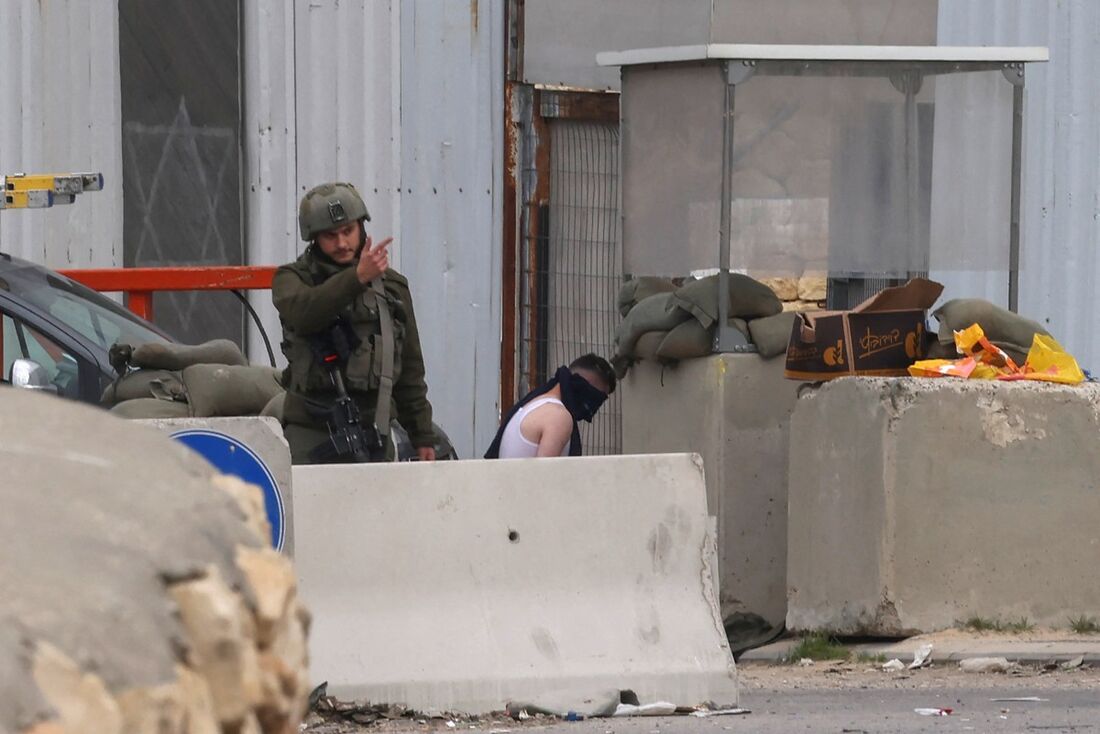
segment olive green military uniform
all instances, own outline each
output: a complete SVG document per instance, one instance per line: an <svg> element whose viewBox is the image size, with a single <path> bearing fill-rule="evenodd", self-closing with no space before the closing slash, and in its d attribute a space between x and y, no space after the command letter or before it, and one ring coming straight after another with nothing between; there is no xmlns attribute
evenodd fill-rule
<svg viewBox="0 0 1100 734"><path fill-rule="evenodd" d="M331 328L337 316L344 315L361 341L342 370L348 394L356 401L365 425L374 421L379 390L387 370L383 362L383 314L377 299L384 297L393 325L392 393L389 414L398 419L416 448L434 446L431 405L428 401L424 364L408 281L391 268L382 275L383 290L359 283L355 262L341 266L330 259L313 243L295 262L279 267L272 282L272 295L284 330L282 349L289 363L282 379L287 392L283 416L284 428L294 463L311 463L310 451L329 440L325 411L335 403L336 393L325 368L316 361L308 337ZM387 441L387 450L392 457L392 444ZM388 435L388 425L378 427Z"/></svg>

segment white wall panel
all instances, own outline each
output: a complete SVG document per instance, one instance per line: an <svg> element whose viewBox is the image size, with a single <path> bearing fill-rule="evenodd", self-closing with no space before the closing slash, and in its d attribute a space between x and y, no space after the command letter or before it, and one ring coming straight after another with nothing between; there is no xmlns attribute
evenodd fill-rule
<svg viewBox="0 0 1100 734"><path fill-rule="evenodd" d="M0 3L0 141L0 175L21 172L99 171L105 175L105 190L80 196L73 205L44 210L12 210L0 212L0 250L54 267L109 266L122 265L122 209L119 66L117 1L113 0L5 0Z"/></svg>
<svg viewBox="0 0 1100 734"><path fill-rule="evenodd" d="M1100 88L1095 81L1100 64L1100 3L1090 0L940 0L938 38L943 45L1044 45L1050 47L1050 63L1029 65L1026 82L1021 244L1020 312L1043 323L1079 360L1084 368L1100 369L1100 337L1096 325L1100 316L1100 302L1094 296L1100 272L1097 244L1100 240ZM1007 291L1000 274L972 273L948 276L949 296L985 297L1004 304Z"/></svg>
<svg viewBox="0 0 1100 734"><path fill-rule="evenodd" d="M425 0L296 0L292 5L278 0L245 0L245 88L248 249L253 264L282 264L302 252L295 221L297 201L308 188L325 180L348 180L360 188L372 217L369 227L376 239L393 235L392 263L411 280L428 372L429 395L437 416L464 458L484 450L496 428L499 382L501 210L499 206L502 156L503 0L440 2ZM280 328L268 293L255 293L252 298L274 343L279 340ZM262 342L254 332L249 339L253 361L262 358Z"/></svg>

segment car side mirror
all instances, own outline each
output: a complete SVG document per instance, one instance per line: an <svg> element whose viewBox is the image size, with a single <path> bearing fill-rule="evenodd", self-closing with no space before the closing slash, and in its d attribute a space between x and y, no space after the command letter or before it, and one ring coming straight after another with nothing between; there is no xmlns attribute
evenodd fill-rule
<svg viewBox="0 0 1100 734"><path fill-rule="evenodd" d="M57 387L50 382L45 368L34 361L29 359L16 359L12 365L10 375L10 384L15 387L57 394Z"/></svg>

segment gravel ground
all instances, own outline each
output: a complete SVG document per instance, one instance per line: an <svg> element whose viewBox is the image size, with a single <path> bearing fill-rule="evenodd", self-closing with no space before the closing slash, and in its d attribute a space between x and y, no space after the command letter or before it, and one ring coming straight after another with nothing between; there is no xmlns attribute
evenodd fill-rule
<svg viewBox="0 0 1100 734"><path fill-rule="evenodd" d="M472 730L489 734L535 730L558 734L661 734L680 731L705 733L730 731L761 732L814 731L855 732L901 731L1100 732L1100 671L1085 667L1070 671L1023 667L1007 674L971 674L961 672L956 665L934 665L915 671L884 673L874 663L818 663L808 666L746 664L739 666L742 706L753 711L746 716L699 718L607 719L570 723L550 718L533 718L520 723L504 716L475 720L441 718L386 720L366 726L312 715L302 730L311 734L348 734L356 732L424 732ZM923 717L913 711L923 707L955 709L950 717ZM992 698L1037 697L1043 701L996 702Z"/></svg>

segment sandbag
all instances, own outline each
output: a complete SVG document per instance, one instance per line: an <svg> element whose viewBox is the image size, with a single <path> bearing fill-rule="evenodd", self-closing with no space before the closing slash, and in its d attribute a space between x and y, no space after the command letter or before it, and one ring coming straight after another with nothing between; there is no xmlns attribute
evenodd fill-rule
<svg viewBox="0 0 1100 734"><path fill-rule="evenodd" d="M784 354L785 355L798 314L794 312L785 312L776 315L752 320L747 323L751 340L757 348L759 355L763 358L769 358Z"/></svg>
<svg viewBox="0 0 1100 734"><path fill-rule="evenodd" d="M187 367L200 364L235 365L247 365L248 363L238 346L228 339L216 339L197 345L186 345L170 343L149 343L140 345L133 349L131 364L136 367L145 369L182 370Z"/></svg>
<svg viewBox="0 0 1100 734"><path fill-rule="evenodd" d="M656 331L668 331L691 317L688 312L676 307L672 302L673 292L666 292L647 297L635 306L617 327L615 341L617 355L624 357L633 357L637 341L644 333Z"/></svg>
<svg viewBox="0 0 1100 734"><path fill-rule="evenodd" d="M194 417L239 416L259 415L273 398L284 390L279 381L280 372L274 368L257 366L243 366L212 364L196 364L184 369L182 375Z"/></svg>
<svg viewBox="0 0 1100 734"><path fill-rule="evenodd" d="M124 419L184 418L191 417L189 405L185 402L168 401L149 397L121 401L109 409L112 414Z"/></svg>
<svg viewBox="0 0 1100 734"><path fill-rule="evenodd" d="M260 416L273 417L283 424L283 416L286 394L285 390L272 397L260 412Z"/></svg>
<svg viewBox="0 0 1100 734"><path fill-rule="evenodd" d="M637 339L633 353L634 359L643 359L656 360L658 353L658 349L670 331L655 331L646 333Z"/></svg>
<svg viewBox="0 0 1100 734"><path fill-rule="evenodd" d="M662 341L657 351L657 357L662 360L679 360L696 358L705 356L713 352L714 328L704 328L697 319L690 319L673 328Z"/></svg>
<svg viewBox="0 0 1100 734"><path fill-rule="evenodd" d="M163 370L134 370L108 385L101 396L101 404L108 407L124 401L142 398L156 398L169 401L186 401L186 392L179 372Z"/></svg>
<svg viewBox="0 0 1100 734"><path fill-rule="evenodd" d="M1038 323L981 299L955 299L947 302L932 313L940 323L938 336L939 342L950 347L954 345L954 332L963 330L976 323L980 325L988 340L1008 352L1021 355L1025 357L1036 334L1050 336L1049 332Z"/></svg>
<svg viewBox="0 0 1100 734"><path fill-rule="evenodd" d="M619 291L617 303L620 315L625 317L636 304L648 297L660 293L675 291L676 287L669 279L649 276L644 276L630 279L622 285Z"/></svg>
<svg viewBox="0 0 1100 734"><path fill-rule="evenodd" d="M746 275L735 273L729 273L730 304L729 316L750 319L771 316L782 312L783 308L782 303L773 291L762 283ZM693 315L703 327L708 328L718 319L718 276L714 275L683 285L673 293L672 303Z"/></svg>

